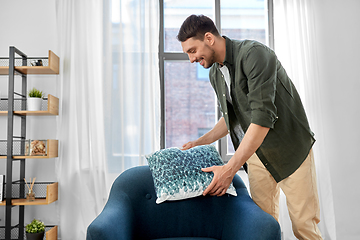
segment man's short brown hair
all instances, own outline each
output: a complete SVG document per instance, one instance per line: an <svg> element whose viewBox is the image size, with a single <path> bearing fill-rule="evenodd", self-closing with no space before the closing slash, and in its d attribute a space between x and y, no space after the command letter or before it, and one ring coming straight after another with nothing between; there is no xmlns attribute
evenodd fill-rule
<svg viewBox="0 0 360 240"><path fill-rule="evenodd" d="M209 17L202 15L190 15L183 23L178 33L177 38L180 42L183 42L190 38L194 37L196 39L200 40L204 40L204 37L205 33L209 32L216 36L220 36L220 35L214 23Z"/></svg>

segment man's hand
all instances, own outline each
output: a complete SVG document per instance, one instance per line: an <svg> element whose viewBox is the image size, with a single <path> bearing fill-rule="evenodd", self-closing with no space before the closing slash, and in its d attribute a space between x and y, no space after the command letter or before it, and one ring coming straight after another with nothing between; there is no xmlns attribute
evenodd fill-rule
<svg viewBox="0 0 360 240"><path fill-rule="evenodd" d="M210 144L214 142L227 135L228 133L227 127L225 121L223 117L222 117L214 127L208 132L196 140L192 141L189 142L183 145L181 150L186 150L195 147L195 146L204 145Z"/></svg>
<svg viewBox="0 0 360 240"><path fill-rule="evenodd" d="M268 133L269 128L265 127L252 123L251 123L245 134L245 135L239 146L236 150L234 154L226 165L220 166L215 166L203 169L201 171L208 172L213 172L214 176L210 184L203 193L204 196L208 194L212 195L221 196L225 194L233 179L236 173L241 167L254 153L259 147Z"/></svg>
<svg viewBox="0 0 360 240"><path fill-rule="evenodd" d="M203 172L213 172L214 176L211 183L210 184L205 190L203 193L204 196L208 194L212 196L221 196L225 194L231 183L236 173L236 170L231 167L231 166L227 164L228 165L218 166L214 166L202 169Z"/></svg>
<svg viewBox="0 0 360 240"><path fill-rule="evenodd" d="M187 150L196 146L197 146L197 145L196 141L191 141L183 145L181 150Z"/></svg>

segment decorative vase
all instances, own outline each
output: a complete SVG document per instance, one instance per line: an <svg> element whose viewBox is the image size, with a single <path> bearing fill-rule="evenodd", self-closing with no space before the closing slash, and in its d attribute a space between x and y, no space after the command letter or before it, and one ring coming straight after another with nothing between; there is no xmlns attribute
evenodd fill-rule
<svg viewBox="0 0 360 240"><path fill-rule="evenodd" d="M44 233L46 232L34 233L27 233L26 231L26 239L29 240L43 240L44 236Z"/></svg>
<svg viewBox="0 0 360 240"><path fill-rule="evenodd" d="M30 111L40 111L41 109L42 102L42 98L32 97L28 97L27 100L27 110Z"/></svg>
<svg viewBox="0 0 360 240"><path fill-rule="evenodd" d="M35 194L33 190L29 190L29 191L26 195L27 202L28 201L35 201Z"/></svg>

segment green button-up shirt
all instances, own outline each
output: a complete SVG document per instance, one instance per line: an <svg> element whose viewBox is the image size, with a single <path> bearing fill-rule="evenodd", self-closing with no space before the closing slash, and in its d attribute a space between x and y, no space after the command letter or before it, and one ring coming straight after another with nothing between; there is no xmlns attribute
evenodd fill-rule
<svg viewBox="0 0 360 240"><path fill-rule="evenodd" d="M302 163L306 158L311 148L315 141L313 132L310 129L309 124L304 109L297 91L290 78L272 50L259 42L247 40L241 41L234 40L224 37L226 40L226 55L223 63L229 70L231 80L230 93L232 100L232 105L226 99L226 95L227 87L222 73L219 68L219 63L215 63L211 68L209 73L210 81L217 95L223 115L234 145L236 150L239 145L241 140L234 130L239 123L245 133L251 122L270 129L262 144L256 152L261 161L277 182L279 182L293 173Z"/></svg>

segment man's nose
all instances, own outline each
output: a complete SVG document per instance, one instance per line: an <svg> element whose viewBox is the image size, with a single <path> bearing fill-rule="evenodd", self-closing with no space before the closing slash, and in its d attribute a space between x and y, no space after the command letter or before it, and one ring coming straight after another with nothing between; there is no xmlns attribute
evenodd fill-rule
<svg viewBox="0 0 360 240"><path fill-rule="evenodd" d="M188 57L189 55L189 59L191 63L195 62L196 61L196 57L192 55L189 54Z"/></svg>

